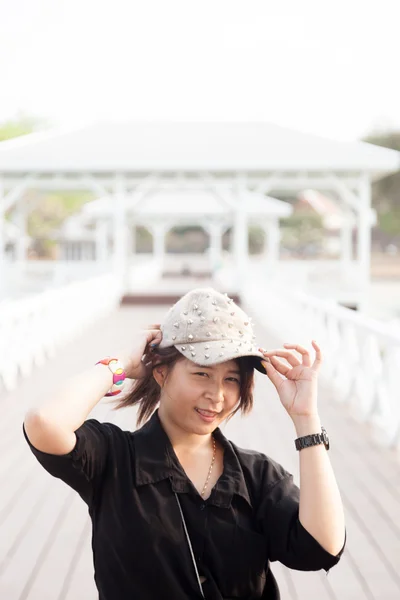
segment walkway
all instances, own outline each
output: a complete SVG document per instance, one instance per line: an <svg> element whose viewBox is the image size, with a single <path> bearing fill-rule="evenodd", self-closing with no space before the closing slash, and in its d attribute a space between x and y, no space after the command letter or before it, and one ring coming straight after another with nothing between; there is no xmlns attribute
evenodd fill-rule
<svg viewBox="0 0 400 600"><path fill-rule="evenodd" d="M162 320L167 306L127 306L84 333L80 339L64 348L53 361L22 382L17 390L8 396L0 396L1 419L0 424L0 597L5 600L95 600L97 596L94 584L90 541L91 529L86 507L78 495L60 481L52 478L41 468L29 450L22 434L23 416L35 398L47 394L68 377L94 363L100 356L112 353L129 346L129 334L137 327ZM400 468L393 455L388 451L373 446L368 436L367 428L356 424L346 416L346 408L335 403L328 389L320 389L320 412L331 439L330 457L339 483L345 507L348 538L346 550L339 564L326 575L325 571L304 573L290 570L277 563L272 563L272 569L278 580L283 600L398 600L400 593ZM250 447L264 452L280 462L292 473L299 485L298 455L294 447L294 428L280 404L274 387L263 375L256 373L255 411L243 421L238 415L226 426L225 433L242 447ZM125 428L134 428L135 415L132 409L111 413L106 401L102 401L90 415L101 420L111 420ZM283 344L271 338L255 320L258 343L268 349Z"/></svg>

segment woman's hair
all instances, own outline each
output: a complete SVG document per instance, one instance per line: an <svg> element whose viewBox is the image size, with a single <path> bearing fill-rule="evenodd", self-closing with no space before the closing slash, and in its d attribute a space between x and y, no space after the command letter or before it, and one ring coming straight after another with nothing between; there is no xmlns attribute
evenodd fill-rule
<svg viewBox="0 0 400 600"><path fill-rule="evenodd" d="M122 399L113 401L117 403L113 410L138 404L137 427L145 423L151 416L155 410L159 401L161 390L159 385L153 376L153 370L155 366L167 365L167 378L175 365L181 360L185 358L175 347L169 347L165 348L155 348L150 352L145 353L142 360L146 366L146 373L144 377L134 381L130 391ZM246 356L235 359L239 367L240 373L240 405L229 415L228 420L239 410L244 414L248 413L252 410L253 404L254 374L254 368L249 357Z"/></svg>

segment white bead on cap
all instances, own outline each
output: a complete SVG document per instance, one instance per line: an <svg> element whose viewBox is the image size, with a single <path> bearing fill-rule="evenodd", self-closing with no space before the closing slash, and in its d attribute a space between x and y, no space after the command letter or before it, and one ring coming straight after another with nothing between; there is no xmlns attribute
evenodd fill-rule
<svg viewBox="0 0 400 600"><path fill-rule="evenodd" d="M196 357L196 362L204 359L211 360L211 364L226 355L225 349L227 341L229 350L228 355L234 358L234 354L245 355L246 351L262 358L264 357L253 344L256 337L253 330L252 317L248 316L238 305L232 306L233 300L226 292L222 294L212 288L197 288L182 296L169 310L161 327L163 337L159 347L175 346L189 358ZM221 342L217 347L216 342Z"/></svg>

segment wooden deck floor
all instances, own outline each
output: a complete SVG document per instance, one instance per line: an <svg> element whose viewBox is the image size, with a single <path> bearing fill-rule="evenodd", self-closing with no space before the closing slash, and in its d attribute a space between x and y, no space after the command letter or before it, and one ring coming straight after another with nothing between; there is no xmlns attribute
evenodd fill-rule
<svg viewBox="0 0 400 600"><path fill-rule="evenodd" d="M97 596L94 584L91 548L91 528L86 506L77 494L61 482L48 475L34 459L22 435L22 423L25 412L38 396L49 393L65 379L94 363L99 357L129 346L129 333L137 326L160 321L166 310L164 306L122 308L115 314L82 333L81 339L63 348L54 360L22 382L15 392L0 397L0 600L95 600ZM393 454L372 444L366 427L356 424L347 416L345 407L335 403L328 390L320 387L319 404L323 422L331 438L330 456L340 487L345 508L348 539L346 550L339 564L326 575L325 571L306 573L289 570L278 563L272 563L272 569L278 580L283 600L308 600L313 597L322 600L396 600L400 599L400 466ZM294 474L299 485L298 454L293 446L294 428L280 404L274 388L266 377L257 373L254 412L247 418L236 416L224 430L226 435L240 445L265 452ZM130 409L111 413L108 405L102 401L90 415L102 420L110 420L127 429L134 429L135 413ZM265 348L280 346L284 340L273 340L255 319L257 340Z"/></svg>

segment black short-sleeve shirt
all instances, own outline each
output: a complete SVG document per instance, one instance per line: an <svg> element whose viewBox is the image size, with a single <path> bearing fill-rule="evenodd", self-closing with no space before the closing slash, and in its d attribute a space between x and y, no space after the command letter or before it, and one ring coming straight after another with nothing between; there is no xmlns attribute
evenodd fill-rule
<svg viewBox="0 0 400 600"><path fill-rule="evenodd" d="M224 447L224 469L209 497L204 501L181 466L158 416L158 409L146 424L134 432L123 430L114 424L88 418L76 432L77 441L73 450L65 455L53 455L39 451L30 442L24 429L25 438L40 464L52 475L61 479L79 493L87 505L92 521L92 542L95 580L101 600L184 600L202 598L174 491L178 494L199 572L206 579L202 585L206 600L253 599L280 599L279 590L269 564L278 560L289 568L301 570L328 570L338 562L346 544L336 556L330 554L309 534L299 521L299 488L294 484L292 475L279 464L264 454L240 448L226 438L218 427L213 433Z"/></svg>

